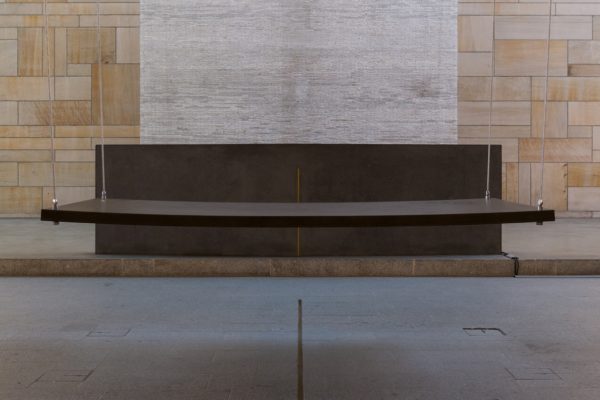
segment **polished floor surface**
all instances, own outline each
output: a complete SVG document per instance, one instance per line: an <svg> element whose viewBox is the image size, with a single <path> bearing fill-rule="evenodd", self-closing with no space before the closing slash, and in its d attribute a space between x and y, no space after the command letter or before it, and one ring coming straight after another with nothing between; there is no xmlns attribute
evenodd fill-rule
<svg viewBox="0 0 600 400"><path fill-rule="evenodd" d="M562 219L539 226L532 223L503 225L503 250L524 259L600 259L600 218L594 219ZM42 258L93 257L94 249L94 225L63 223L57 226L47 222L42 222L36 219L0 219L0 258Z"/></svg>
<svg viewBox="0 0 600 400"><path fill-rule="evenodd" d="M303 299L304 388L306 400L382 399L465 400L583 400L600 398L600 280L593 278L427 278L421 279L365 278L287 279L231 278L227 279L0 278L0 399L13 400L262 399L296 399L297 365L297 299Z"/></svg>

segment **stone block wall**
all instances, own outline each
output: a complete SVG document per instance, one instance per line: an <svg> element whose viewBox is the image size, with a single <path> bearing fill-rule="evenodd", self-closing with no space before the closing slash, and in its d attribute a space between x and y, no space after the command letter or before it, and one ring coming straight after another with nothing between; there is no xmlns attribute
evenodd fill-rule
<svg viewBox="0 0 600 400"><path fill-rule="evenodd" d="M54 98L53 117L56 127L56 174L57 196L62 204L94 196L94 153L92 149L99 140L99 79L96 47L96 4L92 1L48 0L50 50L47 55L44 31L43 2L39 0L0 0L0 216L35 215L43 204L48 207L52 198L51 142L49 124L50 111L47 75L48 55L51 79L50 86ZM105 130L106 143L139 143L139 5L137 1L113 1L100 1L104 98Z"/></svg>
<svg viewBox="0 0 600 400"><path fill-rule="evenodd" d="M493 1L461 0L459 4L458 31L459 71L459 104L458 109L459 143L487 143L489 115L491 111L493 143L503 144L503 194L506 199L517 202L534 204L538 196L540 181L540 139L543 120L544 78L546 67L546 39L548 31L549 0L514 1L498 1L495 6L495 24L493 18ZM600 216L600 0L553 0L550 50L546 155L545 159L544 198L546 205L573 216ZM491 81L494 76L492 99Z"/></svg>

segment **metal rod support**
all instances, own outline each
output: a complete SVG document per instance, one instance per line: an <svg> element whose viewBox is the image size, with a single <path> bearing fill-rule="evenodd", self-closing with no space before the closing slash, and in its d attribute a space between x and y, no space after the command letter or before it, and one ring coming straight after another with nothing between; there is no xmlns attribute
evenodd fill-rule
<svg viewBox="0 0 600 400"><path fill-rule="evenodd" d="M492 117L494 94L495 61L495 14L495 10L496 0L494 0L492 5L493 9L492 18L492 67L490 83L490 103L488 123L488 133L487 156L487 167L486 184L485 199L488 200L491 198L490 191L491 155L492 124Z"/></svg>

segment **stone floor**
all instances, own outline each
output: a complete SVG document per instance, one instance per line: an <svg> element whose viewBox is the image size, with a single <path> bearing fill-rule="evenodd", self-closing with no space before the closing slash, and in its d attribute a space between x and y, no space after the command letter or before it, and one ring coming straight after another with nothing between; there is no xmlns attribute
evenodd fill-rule
<svg viewBox="0 0 600 400"><path fill-rule="evenodd" d="M586 259L600 259L600 218L594 219L560 219L555 222L538 226L534 224L513 224L503 226L503 248L505 252L518 256L523 259L571 259L575 258ZM54 258L77 257L93 257L94 247L94 229L93 225L63 223L57 226L33 219L0 219L0 258Z"/></svg>
<svg viewBox="0 0 600 400"><path fill-rule="evenodd" d="M600 396L600 281L595 278L419 278L405 279L383 278L270 279L252 278L157 279L79 278L1 278L0 287L0 400L65 400L296 399L297 299L303 299L304 388L306 400L384 399L465 400L597 400Z"/></svg>

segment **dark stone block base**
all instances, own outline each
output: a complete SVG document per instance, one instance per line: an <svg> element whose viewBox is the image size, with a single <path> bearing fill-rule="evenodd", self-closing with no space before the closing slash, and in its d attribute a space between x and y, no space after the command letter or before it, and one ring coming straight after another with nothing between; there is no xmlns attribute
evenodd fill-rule
<svg viewBox="0 0 600 400"><path fill-rule="evenodd" d="M108 197L149 200L277 202L314 201L388 201L453 199L482 197L485 191L487 146L480 145L144 145L109 145L105 149ZM199 228L96 225L96 253L102 254L176 255L203 256L372 256L475 254L499 254L501 250L501 229L500 225L381 228L258 228ZM493 197L501 197L501 146L492 146L491 188ZM100 195L100 164L97 164L97 196Z"/></svg>

